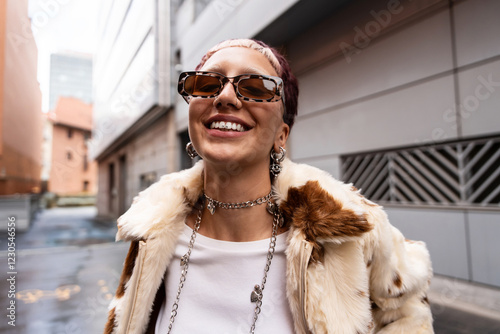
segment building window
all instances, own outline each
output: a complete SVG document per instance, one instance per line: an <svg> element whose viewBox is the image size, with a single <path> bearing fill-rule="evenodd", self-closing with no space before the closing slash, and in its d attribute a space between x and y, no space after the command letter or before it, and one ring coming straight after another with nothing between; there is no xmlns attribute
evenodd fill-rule
<svg viewBox="0 0 500 334"><path fill-rule="evenodd" d="M88 170L88 157L86 153L83 158L83 170L86 171Z"/></svg>
<svg viewBox="0 0 500 334"><path fill-rule="evenodd" d="M88 192L89 190L89 181L83 181L83 190L84 192Z"/></svg>
<svg viewBox="0 0 500 334"><path fill-rule="evenodd" d="M489 138L409 148L400 150L351 155L342 157L342 179L347 182L352 182L367 198L384 204L450 207L491 208L500 209L500 138Z"/></svg>
<svg viewBox="0 0 500 334"><path fill-rule="evenodd" d="M73 134L73 129L69 128L68 127L67 136L68 138L72 138Z"/></svg>

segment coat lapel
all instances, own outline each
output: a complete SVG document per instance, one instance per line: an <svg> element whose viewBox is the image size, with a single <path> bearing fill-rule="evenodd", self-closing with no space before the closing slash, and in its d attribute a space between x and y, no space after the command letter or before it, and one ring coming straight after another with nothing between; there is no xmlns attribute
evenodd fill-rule
<svg viewBox="0 0 500 334"><path fill-rule="evenodd" d="M290 306L294 317L296 333L369 333L372 318L370 308L367 270L365 264L362 243L364 235L374 228L368 223L360 195L356 196L349 186L334 179L326 173L310 166L293 164L288 161L284 164L282 174L276 185L279 204L290 230L287 252L287 288Z"/></svg>

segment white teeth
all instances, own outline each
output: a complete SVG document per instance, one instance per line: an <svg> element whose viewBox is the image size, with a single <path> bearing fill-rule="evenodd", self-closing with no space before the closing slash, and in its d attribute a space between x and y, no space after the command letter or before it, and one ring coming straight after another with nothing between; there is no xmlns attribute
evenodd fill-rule
<svg viewBox="0 0 500 334"><path fill-rule="evenodd" d="M244 127L240 124L237 123L220 121L221 122L212 122L209 127L211 128L209 129L231 130L239 132L241 132L245 131Z"/></svg>

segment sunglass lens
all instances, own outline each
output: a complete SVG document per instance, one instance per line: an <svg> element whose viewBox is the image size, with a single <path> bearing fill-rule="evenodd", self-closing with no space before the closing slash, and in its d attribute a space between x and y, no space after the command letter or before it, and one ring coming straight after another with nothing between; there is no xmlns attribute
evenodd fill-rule
<svg viewBox="0 0 500 334"><path fill-rule="evenodd" d="M221 85L219 79L215 77L206 75L201 75L192 75L187 77L184 84L184 89L189 95L196 96L210 96L216 94L220 88Z"/></svg>
<svg viewBox="0 0 500 334"><path fill-rule="evenodd" d="M255 99L269 100L275 96L276 89L276 85L273 81L266 79L254 78L241 79L238 85L238 90L241 95L248 98Z"/></svg>

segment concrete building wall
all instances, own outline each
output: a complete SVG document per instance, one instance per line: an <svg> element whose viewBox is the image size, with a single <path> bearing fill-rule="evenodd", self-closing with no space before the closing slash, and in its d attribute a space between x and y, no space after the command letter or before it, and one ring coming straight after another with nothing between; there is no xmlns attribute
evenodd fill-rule
<svg viewBox="0 0 500 334"><path fill-rule="evenodd" d="M178 169L179 139L175 130L171 101L171 95L175 88L171 80L172 65L171 32L171 9L178 1L132 0L119 2L107 0L103 2L100 27L103 36L95 58L95 96L94 113L95 117L93 151L98 161L99 188L97 204L99 216L117 217L129 207L134 196L141 190L164 174Z"/></svg>
<svg viewBox="0 0 500 334"><path fill-rule="evenodd" d="M30 30L26 32L26 27L31 27L27 13L27 0L9 0L0 2L0 57L0 195L37 192L40 190L41 150L42 128L41 105L41 94L37 78L37 48Z"/></svg>
<svg viewBox="0 0 500 334"><path fill-rule="evenodd" d="M178 148L169 146L172 141L169 137L176 132L172 130L173 120L173 113L164 115L142 133L112 155L100 161L98 169L99 189L97 200L98 213L102 216L117 216L124 212L132 203L133 198L140 192L156 181L163 175L170 171L175 170L176 166L171 166L177 161L172 158L166 158L172 156L172 152L178 153Z"/></svg>
<svg viewBox="0 0 500 334"><path fill-rule="evenodd" d="M95 120L94 132L100 135L95 143L96 154L100 153L154 105L158 102L155 56L155 35L154 31L155 17L155 0L142 1L134 0L115 2L109 0L104 2L101 23L102 38L94 58L95 72L95 82L94 86L95 96L94 112Z"/></svg>
<svg viewBox="0 0 500 334"><path fill-rule="evenodd" d="M368 2L362 7L352 5L291 42L288 48L292 61L301 65L297 70L301 89L299 105L299 116L291 137L294 158L306 162L311 162L321 157L332 159L342 154L409 145L421 142L428 142L435 127L442 127L448 138L457 138L456 121L449 126L443 118L443 112L454 105L454 91L452 73L452 56L449 14L444 6L403 26L396 19L398 15L419 16L419 11L402 2L392 14L386 7L387 1ZM385 11L389 13L385 30L364 44L356 43L366 33L358 33L370 23L379 23L371 16L365 16L371 11L378 12ZM344 53L337 43L315 60L309 56L307 50L318 47L324 38L336 41L342 40L356 50L351 53ZM336 29L336 17L352 17L344 29ZM300 141L305 133L310 137L307 142ZM360 18L349 16L355 12ZM391 23L400 27L391 27ZM309 63L303 58L310 58Z"/></svg>

